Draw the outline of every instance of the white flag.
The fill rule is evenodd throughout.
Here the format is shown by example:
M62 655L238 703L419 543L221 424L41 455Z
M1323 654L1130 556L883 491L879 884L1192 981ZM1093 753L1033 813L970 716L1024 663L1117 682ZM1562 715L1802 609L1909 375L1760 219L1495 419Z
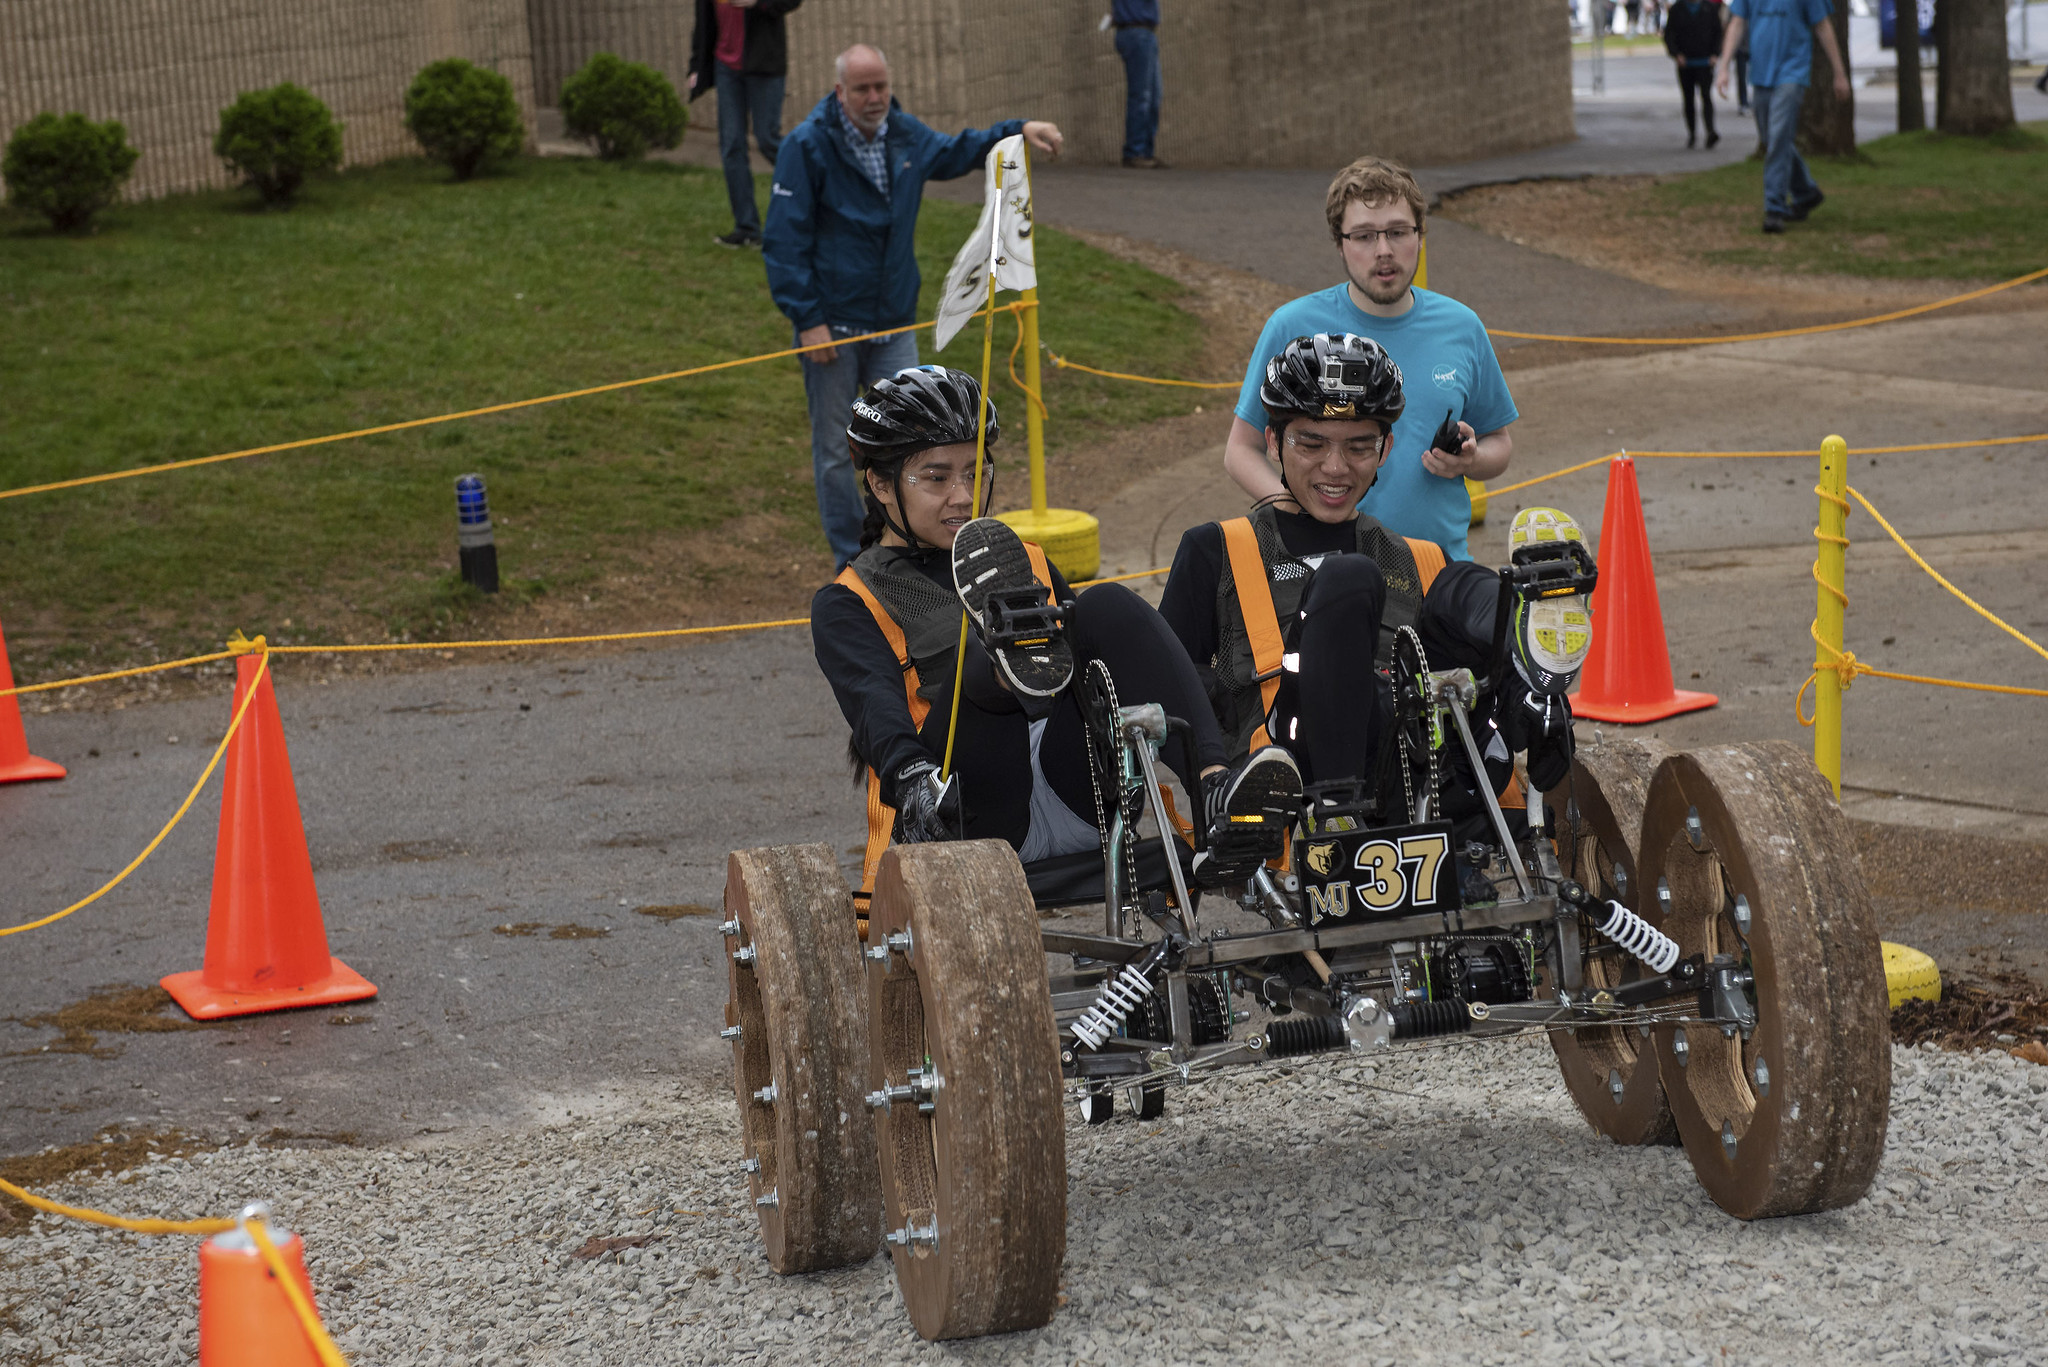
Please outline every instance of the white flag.
M1036 286L1033 242L1032 198L1023 136L1015 134L998 142L986 160L983 212L973 233L960 250L946 277L937 315L936 348L942 351L969 318L987 306L991 270L998 290L1026 290Z

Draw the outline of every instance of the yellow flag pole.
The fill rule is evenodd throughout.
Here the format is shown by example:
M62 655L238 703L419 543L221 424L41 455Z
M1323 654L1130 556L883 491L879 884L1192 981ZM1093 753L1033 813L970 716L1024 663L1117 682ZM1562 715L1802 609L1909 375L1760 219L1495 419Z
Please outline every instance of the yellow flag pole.
M976 517L982 515L982 497L989 405L987 397L992 360L993 311L996 289L992 247L988 273L988 303L990 310L984 318L984 341L980 385L981 401L978 414L972 508ZM969 626L968 615L963 604L946 744L940 772L941 784L950 779ZM994 243L1001 242L1000 223L997 219Z

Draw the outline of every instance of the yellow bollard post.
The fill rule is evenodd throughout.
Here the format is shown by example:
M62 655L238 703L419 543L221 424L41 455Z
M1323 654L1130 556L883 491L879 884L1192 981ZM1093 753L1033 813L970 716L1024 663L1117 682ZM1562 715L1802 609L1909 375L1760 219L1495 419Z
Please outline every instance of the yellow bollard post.
M1817 580L1814 739L1816 766L1831 784L1839 802L1842 778L1842 683L1835 667L1842 657L1845 635L1845 572L1847 541L1846 442L1833 434L1825 439L1820 452L1819 515L1816 531L1818 550L1814 572Z

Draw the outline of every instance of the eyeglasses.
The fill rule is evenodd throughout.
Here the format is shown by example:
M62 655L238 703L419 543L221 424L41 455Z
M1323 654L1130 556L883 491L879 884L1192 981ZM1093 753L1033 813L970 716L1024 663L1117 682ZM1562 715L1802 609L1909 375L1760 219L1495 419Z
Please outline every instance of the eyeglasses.
M1285 446L1308 460L1319 460L1336 447L1348 461L1356 463L1381 456L1386 439L1384 435L1348 438L1339 444L1316 433L1290 433L1285 437Z
M1339 235L1344 241L1369 248L1379 239L1384 238L1389 247L1397 250L1405 246L1413 239L1422 235L1419 228L1407 226L1398 226L1381 230L1363 229Z
M971 493L976 475L971 464L958 471L951 471L938 467L931 467L919 472L905 472L901 477L906 486L941 495L947 494L956 487ZM994 471L994 461L984 461L984 486Z

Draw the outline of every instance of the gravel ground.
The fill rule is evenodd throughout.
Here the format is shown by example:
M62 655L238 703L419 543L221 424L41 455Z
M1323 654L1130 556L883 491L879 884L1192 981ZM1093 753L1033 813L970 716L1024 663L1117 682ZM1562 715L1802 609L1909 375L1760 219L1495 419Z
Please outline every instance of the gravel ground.
M1166 1121L1069 1128L1071 1193L1065 1305L1050 1328L1001 1340L927 1346L909 1331L887 1262L785 1281L766 1270L736 1171L736 1126L729 1092L647 1093L585 1123L405 1150L227 1150L157 1163L51 1194L128 1213L214 1214L261 1195L305 1238L327 1325L357 1364L875 1361L1234 1362L1341 1355L1342 1362L2039 1362L2048 1356L2048 1324L2038 1312L2048 1220L2047 1069L1998 1055L1895 1049L1894 1112L1884 1164L1870 1199L1845 1212L1743 1226L1710 1205L1678 1150L1620 1150L1594 1138L1577 1118L1540 1040L1262 1072L1173 1096ZM40 1219L31 1231L0 1242L0 1363L104 1364L189 1360L196 1348L194 1246L185 1238L141 1239ZM590 1239L653 1235L641 1246L578 1259Z

